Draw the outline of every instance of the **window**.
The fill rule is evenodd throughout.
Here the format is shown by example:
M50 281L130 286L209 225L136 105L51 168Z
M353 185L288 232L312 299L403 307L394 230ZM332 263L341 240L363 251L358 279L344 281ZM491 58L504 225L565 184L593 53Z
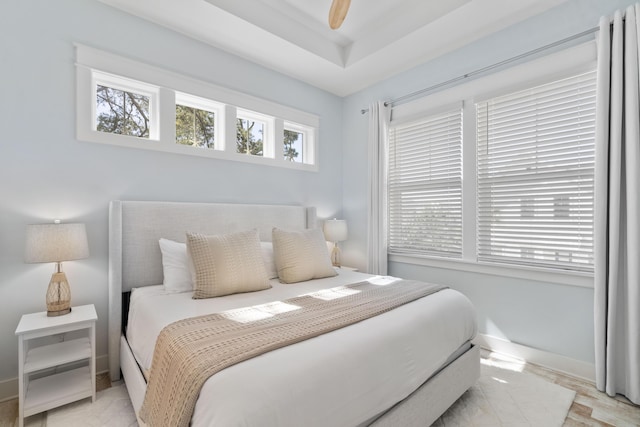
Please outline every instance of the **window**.
M304 133L286 129L284 131L283 144L284 148L283 153L284 159L293 162L302 162L304 155L303 149L305 140Z
M593 209L596 70L593 44L584 44L434 94L411 103L395 107L389 129L388 234L390 260L408 263L583 286L592 286L593 262ZM455 102L462 103L460 108L446 107Z
M175 111L176 117L176 144L178 144L211 149L215 149L216 135L218 128L217 121L220 114L221 106L205 99L180 93L176 93Z
M290 122L284 122L283 143L283 159L291 163L308 164L313 164L313 129L302 125Z
M79 140L136 148L207 157L311 171L318 171L316 149L319 118L311 114L224 88L82 45L76 45L77 89L77 136Z
M255 113L239 110L236 125L236 153L257 156L264 156L264 143L268 128L265 120Z
M396 253L419 253L433 255L441 255L460 258L462 254L462 109L458 108L444 113L432 115L418 121L392 126L389 133L390 152L389 157L389 251Z
M96 92L96 129L101 132L133 136L143 138L149 138L150 107L150 97L137 93L118 89L98 84Z
M595 115L595 71L583 74L526 90L490 99L477 104L478 194L478 260L482 262L496 262L585 271L593 271L593 194Z
M92 93L93 129L106 135L110 134L114 135L147 139L157 139L157 117L158 91L157 87L138 81L104 73L96 72L93 77Z

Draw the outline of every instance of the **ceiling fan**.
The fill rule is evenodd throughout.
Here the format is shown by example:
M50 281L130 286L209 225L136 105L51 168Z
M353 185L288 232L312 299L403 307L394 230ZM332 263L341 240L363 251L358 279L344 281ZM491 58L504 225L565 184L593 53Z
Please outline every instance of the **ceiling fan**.
M329 13L329 17L328 19L330 28L335 30L339 28L342 24L347 14L350 4L351 0L333 0Z

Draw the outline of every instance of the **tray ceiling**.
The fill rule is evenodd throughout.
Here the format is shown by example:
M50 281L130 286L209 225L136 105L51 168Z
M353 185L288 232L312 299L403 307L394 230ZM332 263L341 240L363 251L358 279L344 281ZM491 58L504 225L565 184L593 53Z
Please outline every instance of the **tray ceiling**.
M350 9L342 26L337 30L331 30L327 22L331 0L102 0L102 2L137 16L167 27L198 40L306 82L340 96L346 96L386 78L540 13L568 0L352 0Z

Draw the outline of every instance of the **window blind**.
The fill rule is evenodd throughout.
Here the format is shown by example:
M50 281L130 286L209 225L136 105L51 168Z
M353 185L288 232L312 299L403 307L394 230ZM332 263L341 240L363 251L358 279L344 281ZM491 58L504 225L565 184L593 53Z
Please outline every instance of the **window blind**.
M389 156L388 204L389 208L389 252L400 254L418 254L441 255L460 258L462 254L462 108L423 118L419 121L390 127L389 136L390 151Z
M530 89L491 99L477 104L477 162L478 166L477 193L478 220L477 243L478 261L526 265L577 271L593 271L593 204L596 72L592 71Z

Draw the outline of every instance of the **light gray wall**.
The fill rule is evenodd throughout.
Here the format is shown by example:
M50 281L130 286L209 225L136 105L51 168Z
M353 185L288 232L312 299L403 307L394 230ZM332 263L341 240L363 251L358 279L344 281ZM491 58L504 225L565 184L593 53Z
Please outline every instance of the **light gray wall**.
M113 199L134 200L208 201L308 205L318 206L319 217L340 216L342 172L341 153L342 99L310 86L145 21L133 17L93 0L10 0L3 2L0 18L0 227L0 389L3 381L17 376L17 340L13 333L22 314L45 310L45 292L54 266L47 264L26 265L23 261L25 226L30 223L49 222L56 218L86 223L91 255L89 259L65 263L64 267L71 285L74 305L94 303L98 311L97 355L107 355L107 234L108 202ZM320 171L316 173L81 142L75 139L75 91L74 42L102 49L318 115L322 119L319 133Z
M360 110L375 101L392 99L450 79L578 33L598 25L599 18L635 2L631 0L572 0L540 15L513 26L451 53L397 75L345 99L343 109L343 163L344 167L343 208L349 224L349 239L343 246L343 262L361 268L366 267L367 187L367 115L361 115ZM584 288L480 274L469 273L390 262L389 274L447 284L469 296L477 308L480 324L480 332L504 338L523 345L589 362L594 362L593 339L593 289Z

